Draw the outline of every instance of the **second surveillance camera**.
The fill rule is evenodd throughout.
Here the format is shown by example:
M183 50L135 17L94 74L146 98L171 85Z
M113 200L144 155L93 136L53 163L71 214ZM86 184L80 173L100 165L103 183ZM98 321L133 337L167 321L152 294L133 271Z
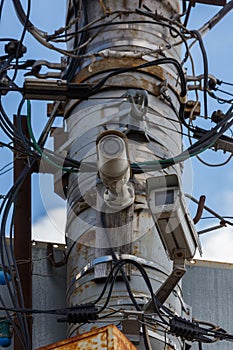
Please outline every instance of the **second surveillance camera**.
M183 195L178 177L176 174L172 174L149 178L147 180L147 188L148 204L161 239L168 254L171 260L173 260L175 251L179 249L184 251L186 259L192 259L197 247L201 254L201 247L197 233L185 203L185 200Z

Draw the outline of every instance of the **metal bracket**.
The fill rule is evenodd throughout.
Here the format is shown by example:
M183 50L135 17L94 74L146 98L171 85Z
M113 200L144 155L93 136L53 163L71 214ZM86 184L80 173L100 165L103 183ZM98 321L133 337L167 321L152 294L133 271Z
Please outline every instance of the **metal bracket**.
M32 70L24 75L27 76L32 76L32 75L38 78L44 79L49 78L61 78L62 74L62 73L65 69L67 65L66 61L63 57L61 60L61 63L53 63L45 60L41 60L35 61L32 65ZM60 72L52 72L48 71L47 73L40 73L41 70L43 66L54 70L58 70Z
M125 310L123 311L124 315L124 319L122 321L122 331L124 335L126 335L129 340L135 344L139 344L140 342L140 329L141 325L140 322L142 319L143 321L144 311L137 311Z
M175 287L183 276L185 274L186 270L184 265L185 257L185 251L182 249L177 249L174 253L173 268L172 272L157 291L155 294L156 301L157 299L160 304L163 304L172 292ZM153 301L151 298L148 303L144 305L144 309L147 313L156 312L155 306Z
M86 84L77 84L69 83L65 80L59 80L61 79L55 80L35 79L31 79L27 78L29 79L25 79L23 90L24 95L25 99L38 100L51 100L64 101L68 98L81 99L85 99L89 97L90 91L90 86Z
M200 74L202 75L195 76L191 76L187 75L186 77L186 81L189 82L193 82L193 84L191 85L187 85L188 90L199 90L203 91L204 89L204 87L202 85L202 81L204 78L204 74ZM218 84L219 82L219 81L214 75L210 74L208 74L208 79L210 79Z

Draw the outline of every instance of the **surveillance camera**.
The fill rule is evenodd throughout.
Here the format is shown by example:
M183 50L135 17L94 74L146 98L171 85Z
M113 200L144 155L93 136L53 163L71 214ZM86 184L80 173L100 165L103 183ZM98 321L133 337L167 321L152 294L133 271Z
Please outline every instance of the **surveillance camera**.
M132 204L134 200L134 190L132 184L129 182L130 178L130 164L127 143L127 137L121 132L113 130L109 130L102 133L97 139L97 164L99 176L106 188L104 195L104 202L110 207L114 209L122 209Z
M161 239L166 250L171 260L174 260L174 254L177 249L184 250L186 259L192 259L197 247L201 254L201 248L198 236L192 220L186 206L184 197L181 189L179 180L177 174L167 175L149 178L147 180L147 192L148 204Z

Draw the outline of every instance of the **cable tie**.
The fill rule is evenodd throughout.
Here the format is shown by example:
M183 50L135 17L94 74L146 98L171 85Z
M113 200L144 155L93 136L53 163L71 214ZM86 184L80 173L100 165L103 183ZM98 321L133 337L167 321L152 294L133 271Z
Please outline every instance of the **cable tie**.
M186 104L187 102L187 95L183 96L180 95L179 98L181 104Z

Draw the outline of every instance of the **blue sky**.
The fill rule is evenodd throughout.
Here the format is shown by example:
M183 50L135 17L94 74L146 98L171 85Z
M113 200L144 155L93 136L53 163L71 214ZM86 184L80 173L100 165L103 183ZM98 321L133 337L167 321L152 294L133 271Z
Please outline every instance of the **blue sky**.
M188 184L186 189L195 196L206 195L206 204L222 215L233 215L232 201L233 197L233 160L224 167L208 167L202 164L197 160L193 159L187 163L187 169L184 182ZM51 176L41 175L33 175L33 208L34 238L40 240L49 239L47 232L52 233L51 240L63 241L64 237L65 203L53 193L53 182ZM209 63L209 72L224 81L233 82L232 56L233 48L232 24L233 20L233 10L212 30L204 37ZM67 0L33 0L32 4L31 21L38 27L50 33L64 25ZM233 228L228 227L220 230L205 234L201 239L203 244L204 258L225 261L233 262L233 238ZM1 36L20 38L22 28L15 14L11 1L5 1L2 18L0 25ZM28 33L24 41L28 51L24 58L46 59L56 62L60 62L60 54L47 49L38 44ZM191 14L189 29L197 29L221 8L220 7L196 4ZM37 101L32 104L33 117L32 122L35 135L39 135L46 121L46 103ZM15 93L3 97L3 103L9 115L16 113L20 97ZM204 160L214 164L223 162L228 156L220 152L207 151L202 156ZM203 69L200 51L197 44L192 50L195 60L196 74L201 74ZM4 194L12 183L11 172L1 176L0 189L0 194ZM9 151L0 150L0 162L2 166L9 162L11 155ZM221 109L225 112L229 107L220 105L209 99L209 113L217 109ZM198 227L198 229L218 223L217 221L202 220ZM206 122L203 126L210 127ZM21 2L26 6L26 0ZM0 45L2 51L5 45ZM19 76L19 81L24 78ZM193 206L189 206L193 212ZM198 120L197 125L201 125ZM227 90L231 91L229 86Z

